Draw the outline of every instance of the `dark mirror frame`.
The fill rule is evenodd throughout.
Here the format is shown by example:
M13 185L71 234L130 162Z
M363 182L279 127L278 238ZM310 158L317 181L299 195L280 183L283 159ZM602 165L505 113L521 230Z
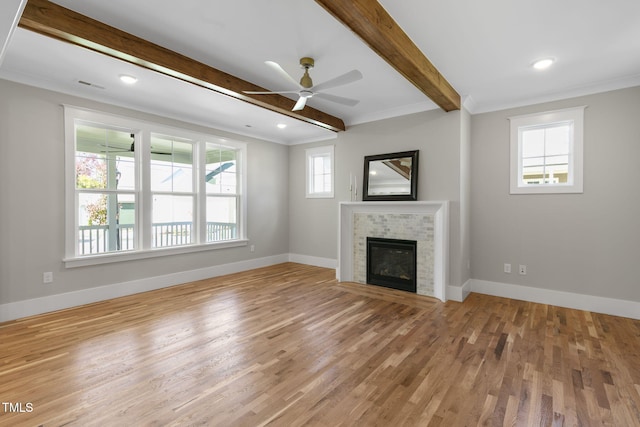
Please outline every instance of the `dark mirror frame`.
M419 150L412 150L414 151L409 151L376 155L366 156L364 158L363 200L364 201L417 201L418 167L419 157ZM369 181L369 168L370 162L384 160L401 158L404 157L410 157L412 160L411 167L410 194L398 194L370 195L368 193Z

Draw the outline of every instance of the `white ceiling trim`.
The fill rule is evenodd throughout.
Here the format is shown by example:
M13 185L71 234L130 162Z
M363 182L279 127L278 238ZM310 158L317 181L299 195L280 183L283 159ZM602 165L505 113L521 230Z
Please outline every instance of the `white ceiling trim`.
M566 88L560 91L544 94L537 97L532 97L517 101L497 103L489 103L485 105L472 105L473 109L467 110L472 114L479 114L539 104L590 95L632 87L640 86L640 74L621 78L612 79L585 85L578 85L574 87Z

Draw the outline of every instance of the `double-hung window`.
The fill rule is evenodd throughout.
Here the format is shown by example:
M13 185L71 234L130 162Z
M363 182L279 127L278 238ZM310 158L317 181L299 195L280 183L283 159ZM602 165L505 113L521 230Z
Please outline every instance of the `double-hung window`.
M195 229L194 225L197 190L197 183L194 179L194 152L197 147L197 141L158 133L151 133L150 165L150 186L152 222L151 247L156 248L187 245L197 241L194 235Z
M510 193L515 194L540 193L583 193L583 124L584 106L569 109L519 116L510 118L511 160Z
M245 144L191 131L65 106L67 212L66 217L66 266L75 266L141 258L246 244L245 230L244 167L246 156Z
M77 143L75 150L73 174L75 226L75 235L77 232L77 242L73 255L82 255L131 250L139 245L135 230L137 217L136 210L138 195L138 170L133 154L128 148L133 143L134 135L131 131L87 122L77 122L74 131Z
M334 145L311 148L306 150L306 194L307 198L334 198Z

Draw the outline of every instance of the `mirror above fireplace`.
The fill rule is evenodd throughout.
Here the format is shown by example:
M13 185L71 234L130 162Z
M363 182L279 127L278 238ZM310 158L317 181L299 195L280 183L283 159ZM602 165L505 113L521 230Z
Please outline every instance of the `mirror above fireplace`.
M365 156L364 165L364 177L363 200L368 201L378 200L382 201L405 200L417 200L418 156L419 150L409 151L377 155Z

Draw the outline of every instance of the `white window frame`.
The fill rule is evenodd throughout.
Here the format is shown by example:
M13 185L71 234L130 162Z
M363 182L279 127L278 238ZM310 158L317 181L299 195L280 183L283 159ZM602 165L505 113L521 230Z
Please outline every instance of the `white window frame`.
M65 125L65 256L63 261L68 268L150 258L242 246L247 246L246 177L246 144L213 135L194 132L185 129L169 127L158 123L148 122L63 104ZM78 208L77 204L75 166L76 158L75 124L81 122L105 127L129 129L136 133L136 144L140 141L141 150L135 150L135 158L138 165L139 187L136 191L136 229L138 246L136 250L85 255L78 255L77 250ZM151 226L151 196L149 172L148 168L151 133L163 133L197 141L197 147L194 151L194 174L197 178L194 215L195 241L189 245L152 248L150 232L144 233L144 229ZM215 142L232 147L238 150L236 165L238 169L238 211L237 238L232 240L209 242L203 241L206 216L204 204L207 195L203 189L205 172L205 142Z
M335 178L335 166L334 145L329 145L327 146L322 146L311 148L305 150L306 178L306 198L334 198ZM328 156L330 160L330 168L331 186L330 191L320 192L314 191L314 178L315 174L314 165L314 159L317 157L325 157Z
M583 193L584 111L586 106L565 109L510 117L510 194L550 194L573 193ZM568 123L572 125L571 137L569 150L568 183L545 183L532 185L525 183L523 178L522 140L521 136L523 130L539 127L544 128L563 123Z

